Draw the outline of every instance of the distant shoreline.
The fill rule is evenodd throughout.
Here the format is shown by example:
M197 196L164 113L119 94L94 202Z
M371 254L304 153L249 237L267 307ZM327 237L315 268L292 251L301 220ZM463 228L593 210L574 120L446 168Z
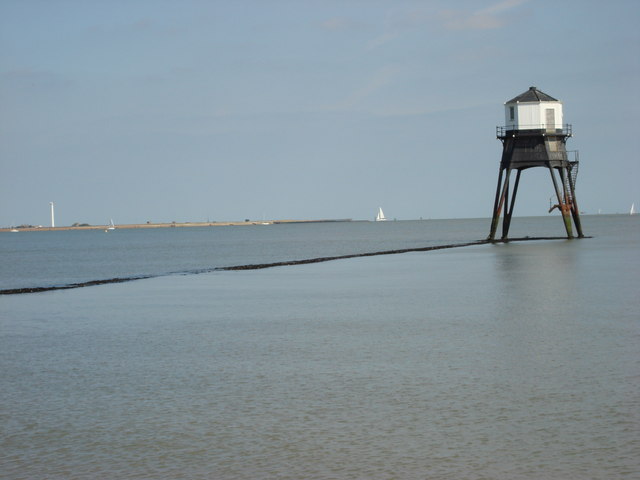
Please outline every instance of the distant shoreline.
M200 227L233 226L262 225L289 224L302 223L320 223L343 222L350 222L354 220L350 219L322 219L320 220L282 220L248 221L210 222L181 222L159 223L125 224L115 225L115 229L136 229L159 228ZM17 230L18 232L31 231L55 231L78 230L107 230L111 225L83 225L81 226L39 227L18 227L0 228L0 232L11 232Z

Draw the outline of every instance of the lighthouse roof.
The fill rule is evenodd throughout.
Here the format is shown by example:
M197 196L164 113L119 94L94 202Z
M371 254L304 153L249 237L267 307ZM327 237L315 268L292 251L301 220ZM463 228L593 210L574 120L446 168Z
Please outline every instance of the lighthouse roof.
M505 103L531 102L548 101L557 102L558 100L554 98L549 95L544 93L539 90L534 86L531 86L528 90Z

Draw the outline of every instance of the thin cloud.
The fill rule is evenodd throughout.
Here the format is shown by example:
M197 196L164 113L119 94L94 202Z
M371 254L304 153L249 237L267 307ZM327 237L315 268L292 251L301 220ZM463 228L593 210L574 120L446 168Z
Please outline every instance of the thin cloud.
M87 27L87 32L92 35L104 36L128 34L147 35L173 36L184 31L184 27L180 27L165 25L160 25L147 18L143 18L122 24L110 25L98 24Z
M516 7L529 1L530 0L506 0L490 6L482 10L482 12L493 14L497 14L510 9Z
M475 109L479 107L494 106L494 103L485 101L481 99L476 101L465 99L464 101L460 101L445 105L439 104L432 104L428 105L420 104L405 106L407 105L392 105L377 109L371 112L382 117L403 117L412 116L410 117L442 114L448 112L461 112Z
M367 50L373 50L398 38L406 31L436 24L440 24L448 30L483 30L500 28L508 23L511 19L509 13L515 8L528 2L530 0L504 0L477 11L449 10L436 11L431 8L419 8L409 11L392 12L388 21L388 27L386 32L372 39L367 46Z
M508 19L504 14L517 7L529 1L530 0L504 0L477 11L473 12L469 12L450 10L446 10L441 12L444 27L450 30L484 30L500 28L508 23Z
M348 29L351 24L350 20L345 17L335 17L322 21L320 25L323 29L335 31L339 30L343 30Z
M348 109L355 106L360 103L365 99L390 84L397 75L399 71L398 67L389 64L376 72L358 88L349 95L342 101L328 108L330 110L341 110Z
M395 33L385 33L370 41L367 45L367 50L372 50L377 48L390 42L399 36Z

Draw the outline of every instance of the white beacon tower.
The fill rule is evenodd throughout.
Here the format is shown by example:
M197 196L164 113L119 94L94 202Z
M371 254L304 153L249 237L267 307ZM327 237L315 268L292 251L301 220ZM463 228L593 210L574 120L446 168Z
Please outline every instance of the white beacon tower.
M500 217L504 209L502 229L502 241L507 239L517 192L522 171L534 167L543 167L549 170L558 203L550 209L558 208L562 215L568 238L573 238L572 219L577 231L578 237L583 237L575 191L575 185L579 162L577 152L566 151L566 142L572 135L572 127L568 124L563 124L563 103L533 86L526 91L505 103L505 126L497 127L496 136L503 143L503 148L489 240L494 240ZM514 170L516 173L515 183L511 185L510 176Z

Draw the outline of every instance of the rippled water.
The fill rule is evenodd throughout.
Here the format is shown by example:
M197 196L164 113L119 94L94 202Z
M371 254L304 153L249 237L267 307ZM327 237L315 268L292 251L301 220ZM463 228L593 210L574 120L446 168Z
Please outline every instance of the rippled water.
M203 478L531 479L638 478L640 442L640 323L639 318L640 224L636 218L607 216L582 219L590 239L515 243L367 258L255 271L172 276L74 290L0 297L0 412L2 440L0 463L3 478ZM449 221L450 230L421 231L424 242L481 238L488 221ZM514 220L514 226L534 235L555 227L544 219ZM313 236L320 242L336 236L337 225L316 225ZM342 231L341 244L350 248L359 242ZM395 249L420 239L386 242ZM306 245L304 249L332 251L332 247Z

